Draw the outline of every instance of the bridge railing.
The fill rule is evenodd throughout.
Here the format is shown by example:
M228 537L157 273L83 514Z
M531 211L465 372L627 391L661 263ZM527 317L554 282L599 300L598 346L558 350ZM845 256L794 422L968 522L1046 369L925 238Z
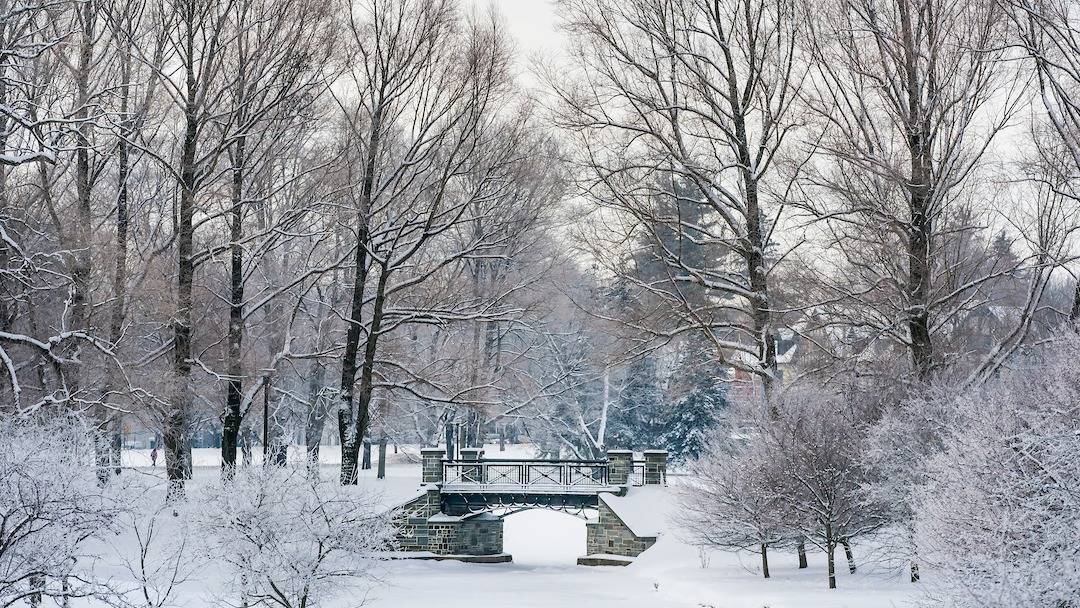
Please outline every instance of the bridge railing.
M443 463L443 489L461 488L476 491L533 491L556 490L562 492L593 492L609 487L609 470L607 461L597 460L511 460L490 459L479 461L456 461Z

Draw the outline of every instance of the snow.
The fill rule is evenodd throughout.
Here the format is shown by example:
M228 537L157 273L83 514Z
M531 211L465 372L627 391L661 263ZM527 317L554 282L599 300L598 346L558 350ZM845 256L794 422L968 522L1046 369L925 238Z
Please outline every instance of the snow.
M515 563L520 566L565 566L575 563L577 558L584 555L586 551L586 520L570 514L540 509L522 511L508 516L504 519L504 551L512 555Z
M659 535L666 527L668 501L667 496L670 491L666 488L658 486L631 487L625 496L619 496L612 494L600 494L600 498L637 536L646 537L654 537Z
M860 562L858 575L840 572L838 590L827 590L824 555L813 552L809 553L810 568L799 571L795 555L775 550L771 561L772 579L761 579L756 555L710 552L708 568L702 568L697 549L683 544L675 533L661 535L656 545L625 567L576 566L575 559L584 554L584 520L553 511L533 510L508 516L505 525L505 550L515 558L511 564L471 564L409 560L395 561L389 567L386 585L374 591L370 608L475 608L481 606L513 608L550 608L554 606L587 606L591 608L854 608L898 608L910 602L914 586L902 580L902 572ZM862 548L856 544L857 557Z
M393 559L381 564L377 583L365 593L366 605L375 608L475 608L481 606L516 608L549 608L553 606L587 606L595 608L896 608L910 602L916 587L904 581L902 570L878 565L866 558L870 550L857 544L858 574L839 573L839 590L826 589L825 558L818 552L809 553L810 569L798 570L795 556L776 549L771 555L772 579L761 579L757 555L716 552L708 553L706 569L697 548L684 544L676 530L667 529L664 515L672 509L672 489L633 487L626 497L604 497L637 533L659 532L658 543L626 567L593 567L576 565L576 559L585 554L585 519L552 510L528 510L505 516L504 549L513 556L513 563L471 564L449 561ZM387 466L387 479L374 479L375 469L362 471L357 493L377 492L382 505L396 505L421 491L419 464L394 461ZM194 608L221 606L229 587L220 570L211 562L179 586L172 605ZM123 586L133 583L118 556L134 555L135 547L129 532L115 538L97 568ZM145 485L143 500L149 509L161 508L164 491L163 470L159 459L158 468L142 467L125 474ZM196 468L193 487L217 476L216 462ZM332 608L357 606L361 597L343 595L325 605ZM163 533L177 534L171 516L162 519ZM196 463L214 461L211 454L197 454ZM323 466L323 476L336 475L336 466ZM72 603L76 607L101 605L82 599ZM137 454L125 454L127 459L138 458Z

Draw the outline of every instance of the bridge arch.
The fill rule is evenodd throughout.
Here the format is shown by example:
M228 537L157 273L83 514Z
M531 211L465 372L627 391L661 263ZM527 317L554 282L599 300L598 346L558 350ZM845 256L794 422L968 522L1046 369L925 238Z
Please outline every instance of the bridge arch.
M587 552L587 544L586 519L565 512L539 508L525 508L503 516L504 526L504 552L512 555L516 563L532 565L540 565L571 564Z

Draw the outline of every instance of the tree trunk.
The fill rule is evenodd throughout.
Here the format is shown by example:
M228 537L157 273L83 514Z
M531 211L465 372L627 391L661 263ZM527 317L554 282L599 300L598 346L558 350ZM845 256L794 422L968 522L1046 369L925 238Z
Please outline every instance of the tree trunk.
M371 469L371 442L365 439L362 443L362 459L361 470L367 470Z
M253 464L252 443L252 432L250 428L245 429L241 427L239 446L241 454L242 464L245 466L250 466Z
M759 376L762 382L764 401L769 404L770 414L773 418L778 417L771 400L776 372L775 338L773 333L767 275L766 253L768 228L763 225L764 218L760 208L758 176L754 174L750 139L747 134L742 99L733 74L728 77L728 103L731 107L733 122L746 205L746 233L744 242L740 245L740 252L745 262L750 283L751 298L750 309L755 338L758 343Z
M910 580L912 583L916 583L920 581L920 575L919 566L917 561L918 555L918 547L915 541L915 533L913 528L909 527L908 533L912 547L912 557L910 561Z
M362 404L354 411L354 395L362 320L363 304L368 271L367 266L367 248L369 236L369 224L377 156L381 152L380 147L382 112L380 107L373 114L357 214L357 236L353 287L345 346L342 363L338 412L339 435L341 446L341 461L340 484L356 484L359 443L363 436L357 436L356 429L366 430L366 421L360 422ZM369 332L369 342L375 332Z
M857 571L852 549L848 539L842 539L841 543L844 549L847 562L850 574L855 574Z
M133 118L130 111L131 101L132 61L130 46L119 51L120 105L117 170L116 224L113 278L113 299L109 330L109 342L114 351L118 351L126 313L129 212L128 208L131 140L135 130ZM112 448L115 474L121 474L122 427L123 423L122 414L114 413L112 425ZM110 396L123 379L117 364L110 363L105 375L104 395Z
M484 443L482 427L483 421L481 413L475 408L470 408L467 413L466 420L466 429L465 427L466 436L464 445L469 447L482 448Z
M913 368L920 380L928 380L932 368L933 352L929 313L932 274L931 253L933 230L933 200L932 135L928 118L922 104L921 93L924 78L919 74L918 60L908 55L905 66L905 81L907 96L907 144L909 149L911 178L908 184L911 224L908 228L908 249L907 254L909 267L908 302L908 320ZM911 15L905 10L901 10L903 36L910 42L914 33Z
M798 555L799 569L804 569L808 567L805 543L804 539L800 539L797 543L797 551Z
M371 317L370 329L366 341L357 401L357 410L349 434L351 443L347 454L344 441L342 447L342 484L355 484L357 480L356 466L359 459L360 443L367 431L370 420L370 407L373 390L373 375L377 345L383 314L388 276L387 268L382 268L378 279ZM351 471L351 476L345 477L347 468Z
M77 202L74 224L71 307L72 330L88 333L90 325L91 228L93 224L91 203L92 185L90 158L91 119L89 115L90 97L90 75L93 58L95 3L88 1L76 7L80 30L77 62L74 75L77 103L73 118L75 122L76 162L75 179ZM111 418L103 397L94 407L96 420L95 447L96 472L99 483L106 484L112 474L111 444L108 438ZM73 370L70 396L84 389L81 364ZM75 346L71 357L79 361L79 347Z
M45 588L45 577L41 574L34 574L28 577L28 582L29 586L32 591L27 598L29 606L33 608L40 608L42 601L42 594L40 590Z
M174 330L174 387L164 419L163 434L170 499L183 498L185 480L190 478L190 442L188 425L192 399L190 380L192 364L192 324L194 261L193 249L195 193L197 186L196 157L198 137L198 114L194 51L196 44L194 40L194 29L189 26L186 32L187 42L185 64L187 83L185 113L185 131L182 147L180 169L181 182L177 233L178 267L176 317L173 322Z
M236 464L238 441L241 421L242 383L243 373L241 355L244 322L243 317L244 284L243 269L243 248L240 241L243 237L243 194L246 139L242 135L235 143L232 176L232 205L230 211L230 251L231 255L230 274L230 313L228 331L228 377L225 412L223 417L221 450L222 472L226 479L232 477Z
M0 213L4 218L8 217L11 211L8 193L8 166L0 164ZM0 269L6 271L0 275L0 290L7 291L7 271L12 256L6 240L0 240ZM8 298L1 298L0 303L0 331L8 331L14 318L13 309L18 307L9 308ZM7 107L8 102L6 73L8 68L0 62L0 105ZM4 115L0 115L0 151L7 151L8 135L8 118ZM10 229L6 224L4 229Z
M1069 316L1070 322L1075 326L1080 325L1080 279L1078 279L1074 288L1073 301Z
M833 534L831 525L826 525L826 532L827 567L828 573L828 585L829 589L834 589L837 587L835 571L835 554L836 543Z
M320 463L319 458L321 439L325 424L326 412L323 406L322 392L325 379L325 366L317 360L314 360L308 387L308 399L311 406L308 412L305 430L305 441L306 461L313 472L318 473Z
M386 440L385 434L380 440L378 447L378 462L377 479L384 479L386 475L387 438Z
M767 579L770 578L769 568L768 561L767 544L763 543L760 546L762 565L763 578Z
M455 446L454 442L455 436L452 423L446 421L444 428L446 451L446 459L452 462L455 458Z

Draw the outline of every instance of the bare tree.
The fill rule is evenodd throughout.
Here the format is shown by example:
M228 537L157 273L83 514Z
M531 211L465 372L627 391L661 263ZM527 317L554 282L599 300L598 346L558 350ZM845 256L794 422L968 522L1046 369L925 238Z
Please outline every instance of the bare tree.
M351 88L339 98L356 151L357 195L353 203L357 215L354 272L340 383L338 425L342 446L341 483L355 483L360 446L370 422L378 339L402 325L409 317L387 323L388 302L396 294L422 283L442 268L483 244L471 243L469 249L419 265L431 243L461 221L473 200L487 198L513 154L513 146L503 145L490 155L477 153L486 139L496 137L495 111L506 86L506 49L501 29L493 19L490 26L459 21L455 6L450 1L376 0L352 11L348 34L353 67L346 75Z
M806 173L806 204L814 215L825 220L821 228L824 248L833 254L816 264L814 300L822 303L817 312L829 318L838 333L849 332L838 354L852 362L851 352L892 342L905 352L915 379L927 380L934 370L955 362L961 349L969 348L987 360L968 369L995 368L1024 341L1044 293L1059 243L1038 239L1038 216L1030 224L1010 223L1007 213L996 213L993 205L1013 205L980 185L994 140L1021 106L1024 81L1007 64L1000 44L1007 22L999 3L979 1L900 0L884 4L844 0L808 8L809 46L814 73L803 97L822 131L811 143L817 159ZM989 346L963 343L965 333L957 330L996 303L1019 310L1015 321ZM1016 229L1027 242L1015 255L994 248L994 225ZM1000 301L1005 288L1021 294L1017 303ZM1029 279L1025 287L1007 288L1021 276Z
M1080 107L1075 99L1080 88L1080 65L1077 58L1080 53L1080 29L1077 25L1077 8L1072 2L1055 0L1009 0L1002 3L1014 27L1020 47L1034 64L1039 97L1052 131L1057 137L1062 149L1059 155L1067 159L1067 181L1061 185L1061 192L1076 201L1075 179L1080 175ZM1073 300L1069 315L1070 320L1075 323L1080 319L1080 280L1077 280Z
M667 277L661 281L644 281L622 272L638 292L658 303L631 321L634 330L661 342L686 332L704 332L722 361L759 377L767 394L776 380L775 332L777 320L770 292L770 272L778 258L769 255L787 198L790 172L780 169L790 152L788 137L798 121L793 108L802 79L795 48L800 26L793 2L746 0L708 2L701 0L636 0L627 3L604 0L569 0L563 3L581 77L578 86L561 85L564 79L549 78L563 102L556 117L582 148L577 161L587 173L580 190L601 209L599 223L615 230L589 233L593 253L615 272L620 272L619 261L634 241L655 245ZM698 210L695 221L655 206L656 198L682 198ZM697 265L689 250L702 246L722 247L732 252L731 258ZM695 289L709 293L704 306L687 295ZM689 247L669 248L671 232ZM689 185L689 196L675 191L679 182Z
M278 190L289 185L271 177L283 139L302 132L297 128L324 86L323 70L328 61L332 30L328 30L330 6L281 2L246 2L238 2L233 8L237 34L230 44L230 71L236 70L237 78L231 84L232 124L228 129L235 134L228 150L231 167L231 207L229 211L230 293L230 311L227 359L227 395L223 422L222 465L226 470L235 466L238 435L242 418L243 378L241 347L244 331L245 283L249 274L245 270L245 248L264 254L272 247L257 243L244 231L245 218L256 203L266 206ZM268 213L263 209L259 235L272 234ZM293 224L300 218L298 214L285 214ZM286 180L300 180L302 175L286 175Z

